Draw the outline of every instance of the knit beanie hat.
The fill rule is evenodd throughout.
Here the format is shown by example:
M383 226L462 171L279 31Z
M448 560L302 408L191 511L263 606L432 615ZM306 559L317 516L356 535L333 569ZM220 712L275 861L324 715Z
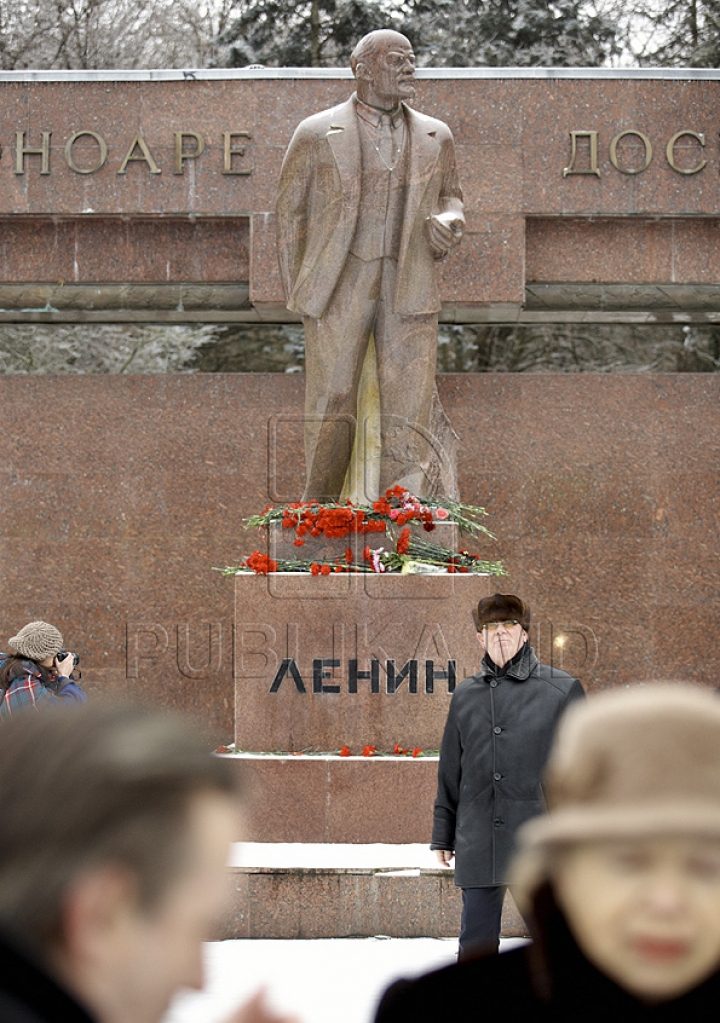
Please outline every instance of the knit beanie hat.
M35 661L41 661L49 657L54 657L63 648L63 638L58 629L43 621L34 621L24 626L18 633L8 641L10 648L22 656Z
M530 607L516 595L496 593L489 597L482 598L473 612L473 619L477 631L480 632L486 624L515 618L522 626L525 631L529 631L530 621Z
M543 779L549 814L533 819L520 830L514 871L520 909L530 907L534 891L550 877L553 854L564 844L611 839L628 839L677 834L720 838L720 698L708 690L680 686L656 685L601 694L570 708L561 721Z

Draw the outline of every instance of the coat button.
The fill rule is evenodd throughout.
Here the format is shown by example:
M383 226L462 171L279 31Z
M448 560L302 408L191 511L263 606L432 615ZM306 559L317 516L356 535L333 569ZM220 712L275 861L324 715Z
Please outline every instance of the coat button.
M501 819L497 818L493 820L494 827L498 828L498 827L502 826L503 823Z
M496 772L493 776L494 780L501 780L502 776L501 774Z
M493 688L497 687L498 684L496 679L492 679L490 682L490 686Z
M498 726L495 726L493 730L494 734L499 734L502 732L502 728Z

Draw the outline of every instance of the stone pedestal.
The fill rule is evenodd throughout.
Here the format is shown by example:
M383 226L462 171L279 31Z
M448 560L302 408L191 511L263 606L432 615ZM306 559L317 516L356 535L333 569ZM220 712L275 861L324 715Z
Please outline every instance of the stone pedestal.
M460 573L435 576L344 574L314 577L307 574L277 573L266 576L238 575L235 580L235 643L236 745L243 750L268 751L336 750L345 745L358 754L366 744L390 752L396 743L407 748L438 749L452 692L460 681L477 670L480 654L470 609L497 587L495 578Z
M379 843L386 844L429 843L433 802L436 794L438 758L433 756L411 757L314 756L241 754L224 756L226 761L240 778L246 798L236 823L235 841L241 842L288 843Z

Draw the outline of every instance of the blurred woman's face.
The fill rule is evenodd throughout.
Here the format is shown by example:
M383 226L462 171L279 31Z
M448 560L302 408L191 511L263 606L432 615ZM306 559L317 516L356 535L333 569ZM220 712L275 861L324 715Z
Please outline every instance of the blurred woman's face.
M646 1002L662 1002L686 993L720 967L720 840L688 837L668 837L627 841L619 840L575 845L562 853L553 876L555 894L570 928L584 954L599 969L627 991Z

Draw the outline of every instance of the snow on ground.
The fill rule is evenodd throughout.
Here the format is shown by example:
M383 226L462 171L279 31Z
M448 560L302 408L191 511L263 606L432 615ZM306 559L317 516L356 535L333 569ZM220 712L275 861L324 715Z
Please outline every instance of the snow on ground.
M178 995L163 1023L220 1023L260 987L265 987L272 1007L299 1017L301 1023L372 1023L377 1002L385 987L400 976L410 976L455 962L457 939L377 937L356 939L345 938L304 940L229 940L205 945L206 981L205 990ZM236 867L290 868L344 870L360 869L393 870L414 875L422 869L438 869L437 857L426 844L352 844L238 843L232 847L229 863ZM521 942L521 938L501 941L502 950Z
M455 960L457 940L424 938L404 939L375 937L360 939L272 940L234 940L207 944L205 951L207 968L205 990L178 996L163 1023L220 1023L261 985L267 989L270 1003L279 1010L295 1014L304 1023L371 1023L378 1000L385 987L399 976L408 976L446 965ZM503 950L519 943L519 939L507 939L501 943Z

